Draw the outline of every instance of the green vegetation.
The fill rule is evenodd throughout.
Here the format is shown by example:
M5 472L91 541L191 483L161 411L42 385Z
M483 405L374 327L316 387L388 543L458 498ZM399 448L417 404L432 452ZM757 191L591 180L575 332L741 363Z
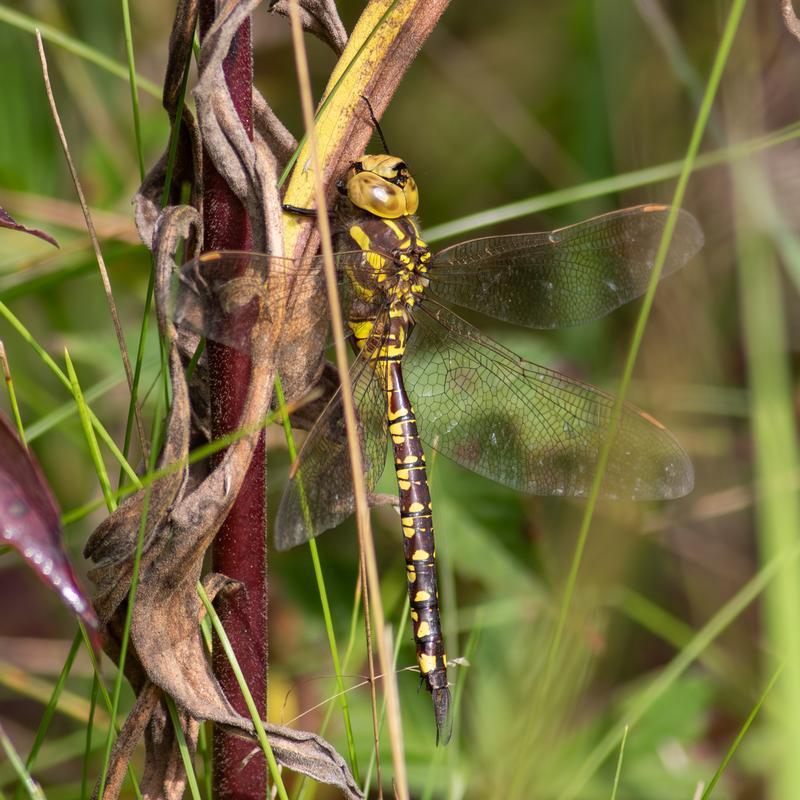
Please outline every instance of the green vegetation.
M632 378L627 398L667 424L691 454L697 474L693 494L660 505L599 501L590 515L585 500L524 497L430 455L442 599L456 710L453 741L437 750L428 696L418 693L397 517L387 508L372 512L387 621L393 628L409 784L413 798L501 797L653 800L681 798L800 797L800 616L797 314L800 267L797 214L800 44L784 30L776 1L752 0L533 3L519 0L493 5L464 0L453 3L401 85L382 122L392 150L406 158L421 188L421 217L434 247L470 231L498 233L553 229L601 212L645 202L671 202L676 193L705 229L706 247L690 264L658 286L649 318L636 325L641 302L580 328L535 334L467 316L517 353L616 392L622 377ZM157 98L173 9L153 0L127 4L0 3L0 204L18 220L56 235L61 250L16 232L0 230L0 326L23 426L68 521L64 540L77 571L85 577L82 545L118 498L115 475L129 488L154 460L140 452L135 428L124 464L129 394L104 291L47 105L32 28L42 28L54 90L76 166L92 208L129 352L135 364L152 262L136 238L129 198L169 141L169 124ZM134 696L105 657L100 684L73 620L11 550L0 554L0 797L84 797L107 765L110 709L123 721ZM320 731L374 783L372 724L362 616L355 605L359 568L353 521L308 547L271 556L269 720ZM303 131L287 20L260 12L254 24L256 84L298 139ZM155 321L142 348L139 392L147 434L161 431L165 396ZM268 429L270 508L276 509L290 461L279 423ZM313 84L319 92L335 60L317 40L308 40ZM186 797L209 797L206 732ZM288 797L334 796L284 773ZM126 46L128 26L140 94L132 107ZM360 12L359 1L337 3L348 30ZM390 792L391 760L384 735L381 761L385 791ZM339 686L345 687L352 732L343 725ZM136 797L139 787L129 778L122 796ZM11 416L10 395L2 392L0 409ZM322 604L317 583L323 573L327 594ZM388 469L379 488L394 490ZM340 648L334 669L328 641Z

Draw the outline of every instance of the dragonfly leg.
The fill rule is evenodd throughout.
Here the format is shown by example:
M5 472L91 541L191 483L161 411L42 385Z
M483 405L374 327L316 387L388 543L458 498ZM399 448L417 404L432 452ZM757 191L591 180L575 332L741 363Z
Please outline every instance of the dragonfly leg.
M288 204L282 204L283 211L301 216L316 218L318 212L314 209L301 207Z

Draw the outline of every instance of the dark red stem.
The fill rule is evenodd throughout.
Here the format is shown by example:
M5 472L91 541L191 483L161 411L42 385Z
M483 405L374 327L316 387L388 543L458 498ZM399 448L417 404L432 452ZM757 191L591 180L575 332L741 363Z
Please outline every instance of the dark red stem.
M244 588L234 596L219 603L217 609L262 718L266 716L267 631L266 578L266 519L264 441L262 434L237 500L215 540L212 553L214 570L237 580ZM252 248L251 232L245 210L204 152L203 170L204 242L206 250L247 250ZM215 438L237 429L249 381L250 363L246 356L218 344L208 343L208 357L212 423L212 433ZM217 730L214 735L214 800L260 800L266 796L266 765L262 755L256 755L244 768L241 763L253 750L252 743ZM250 21L239 29L224 64L225 77L235 108L252 140L252 55ZM239 713L249 716L232 670L221 648L214 645L213 669L228 698ZM201 37L205 35L215 16L215 0L202 0L200 12Z

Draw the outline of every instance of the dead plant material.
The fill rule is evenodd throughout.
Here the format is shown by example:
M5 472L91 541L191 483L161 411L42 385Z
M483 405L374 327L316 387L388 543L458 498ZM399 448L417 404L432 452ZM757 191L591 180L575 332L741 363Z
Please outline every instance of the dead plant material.
M781 8L784 21L788 31L800 42L800 19L798 18L793 6L793 0L781 0Z
M337 55L341 55L347 43L347 35L333 0L301 0L298 4L300 8L300 17L302 26L304 30L313 34L330 45ZM272 0L268 11L287 17L289 16L289 0Z

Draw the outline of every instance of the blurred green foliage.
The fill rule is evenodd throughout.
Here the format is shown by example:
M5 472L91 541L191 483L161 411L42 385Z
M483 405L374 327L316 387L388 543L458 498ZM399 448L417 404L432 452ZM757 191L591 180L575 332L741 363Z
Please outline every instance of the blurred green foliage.
M451 670L461 698L453 743L436 750L429 704L414 672L400 672L406 752L414 797L507 797L514 778L523 798L610 798L619 744L616 728L631 719L617 797L653 800L692 796L700 782L708 782L786 649L785 632L799 623L789 595L769 596L770 625L763 625L761 605L750 604L678 675L667 670L770 557L785 560L784 580L797 582L795 531L768 509L797 504L797 475L789 440L797 433L798 284L784 278L800 224L800 153L792 140L747 161L761 183L731 178L739 162L695 174L686 203L705 229L708 246L698 258L660 287L629 398L669 425L693 456L698 478L693 496L662 506L602 503L592 527L553 687L543 698L538 684L582 512L578 500L525 498L436 458L432 466L445 628L451 658L469 652L469 664ZM392 149L408 161L422 190L422 221L431 226L511 202L682 158L730 4L721 0L575 0L486 4L455 1L404 80L382 123ZM120 8L84 0L0 3L0 206L57 236L62 250L0 230L0 298L57 361L67 344L88 400L118 442L123 438L128 396L103 292L46 102L33 36L2 16L9 9L29 15L121 63L125 57ZM129 201L139 181L128 84L52 43L47 45L54 90L84 189L93 207L107 211L100 236L129 348L135 352L150 259L135 238ZM710 150L797 122L800 45L784 31L775 2L752 0L737 38L703 149ZM54 683L74 632L72 620L8 552L0 564L0 721L24 758L48 697L31 698L7 680L6 662ZM335 682L307 550L271 556L271 718L286 719L332 696ZM101 497L70 397L19 335L0 319L0 328L26 427L38 427L34 446L65 512ZM536 334L489 323L487 330L521 355L613 389L622 368L636 304L602 321L570 330ZM781 682L714 791L714 798L796 797L783 778L791 769L799 707ZM259 13L254 25L256 81L268 101L296 135L302 127L286 20ZM50 798L79 796L85 725L58 713L34 771ZM348 640L358 569L352 522L318 540L340 646ZM670 199L674 183L664 182L551 208L545 213L496 225L491 232L545 230L625 205ZM164 72L171 5L142 0L132 6L137 71L157 84ZM384 510L374 513L387 616L396 629L403 624L404 575L395 516ZM360 764L369 763L371 734L363 636L359 630L347 668ZM741 305L764 273L776 281L775 336L759 346L751 337L771 334L763 324L740 325ZM166 146L168 126L157 99L141 92L145 164L152 164ZM281 432L270 432L270 503L275 508L288 464ZM142 383L148 418L156 413L157 343L150 335ZM80 549L103 512L95 512L66 528L66 545L83 571ZM313 83L320 92L335 59L320 43L309 42ZM760 389L752 361L765 351L787 379ZM91 690L87 661L80 656L67 686L88 701ZM781 418L787 452L750 420ZM350 0L338 3L345 25L351 28L363 4ZM407 626L400 641L399 668L414 662ZM9 793L15 779L9 763L0 763L0 788ZM754 228L763 234L759 247L741 249L741 237ZM329 735L344 750L340 719L335 712ZM561 795L592 764L576 794ZM322 716L316 711L297 723L313 729ZM737 261L745 252L750 269L737 280ZM800 669L790 661L786 687Z

